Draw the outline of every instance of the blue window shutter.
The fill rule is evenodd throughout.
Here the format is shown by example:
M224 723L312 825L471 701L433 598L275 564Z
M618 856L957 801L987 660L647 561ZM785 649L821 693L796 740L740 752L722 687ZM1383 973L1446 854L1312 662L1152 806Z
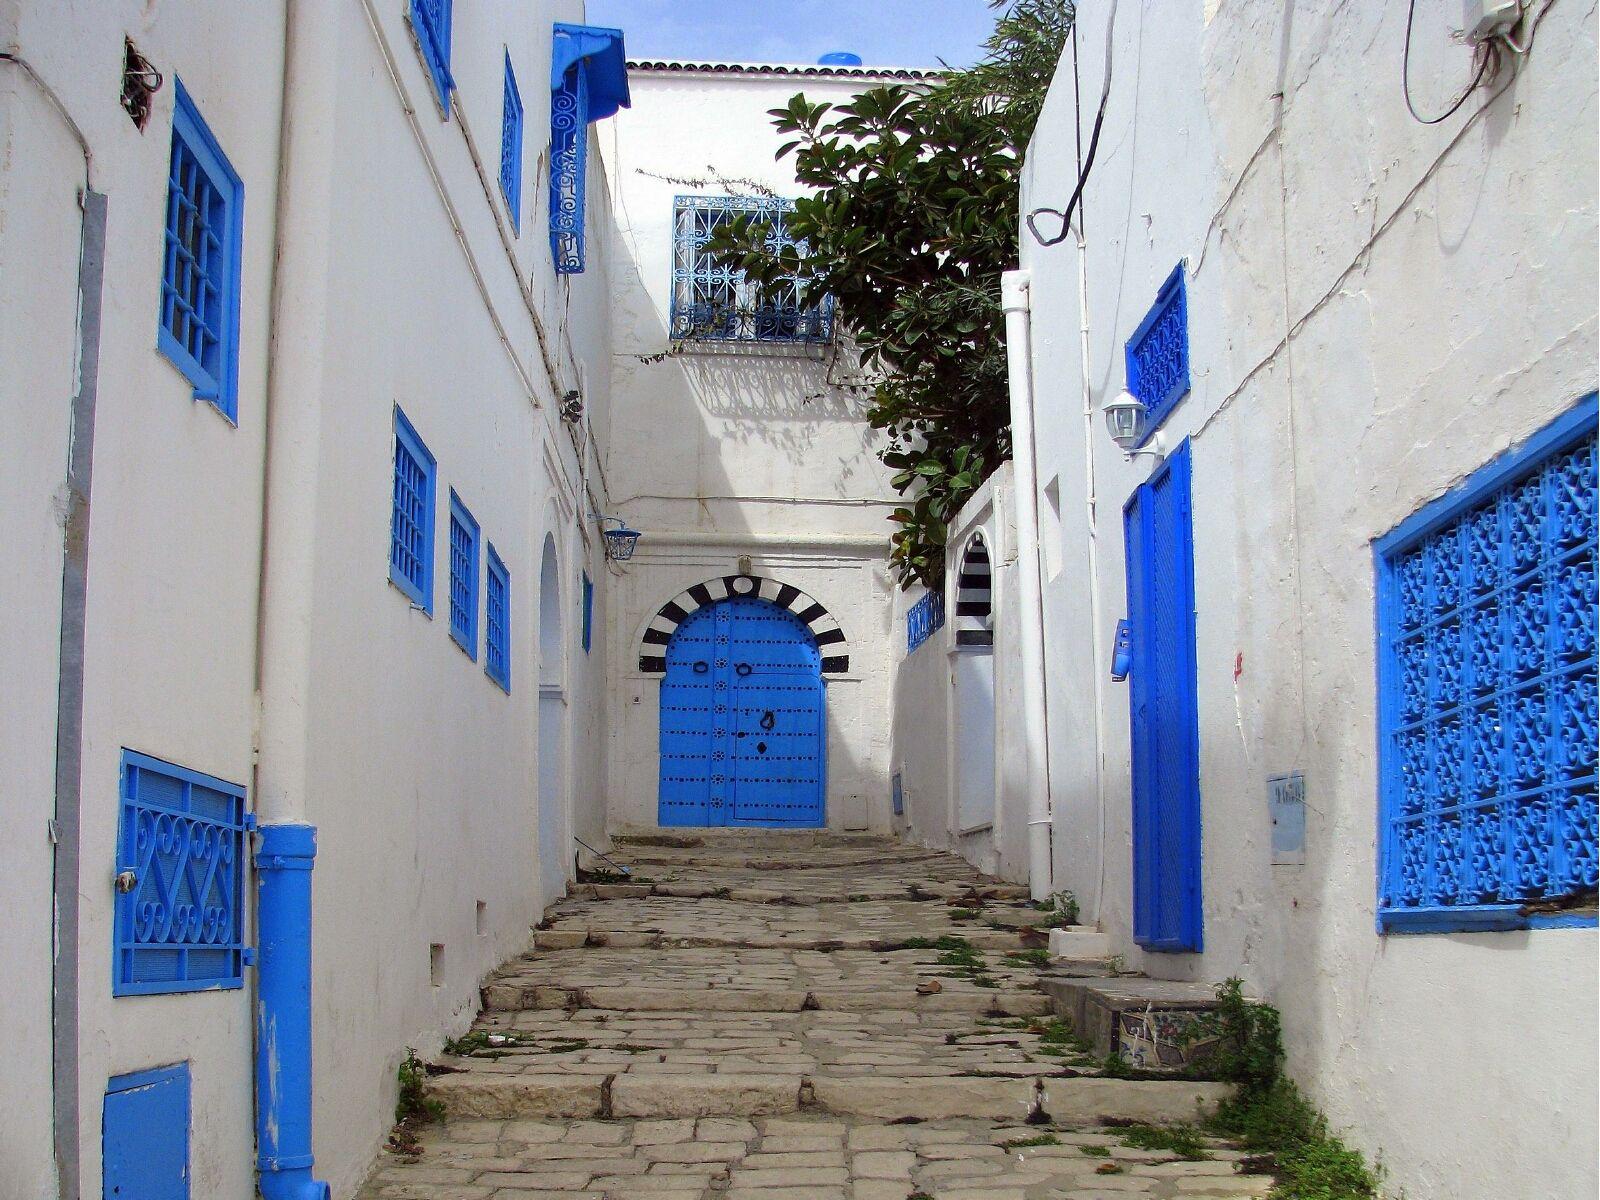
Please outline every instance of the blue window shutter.
M166 207L158 346L192 384L194 399L210 402L231 421L237 423L238 340L240 313L243 184L204 121L181 80L177 79Z
M436 463L432 455L402 411L396 406L390 562L390 580L425 613L432 614L433 544Z
M125 749L121 761L120 812L116 870L132 874L132 886L115 897L113 992L114 996L240 988L244 963L242 882L246 861L245 836L248 824L244 787Z
M675 198L673 283L671 303L670 334L674 340L753 343L827 343L833 339L834 305L831 295L810 301L800 280L790 280L776 296L756 304L751 288L741 272L730 271L705 249L717 229L745 215L769 225L767 243L774 247L801 246L788 232L787 221L795 206L793 201L747 196L679 196Z
M102 1196L134 1199L187 1200L190 1196L189 1130L191 1121L191 1078L188 1062L111 1078L108 1082L102 1109Z
M477 658L479 555L479 525L452 488L450 496L449 537L449 605L450 635L474 662Z
M1516 449L1494 461L1375 543L1378 607L1380 805L1378 925L1392 932L1507 929L1538 923L1524 906L1591 892L1600 878L1600 806L1596 796L1597 722L1596 412L1594 395Z
M522 162L524 134L524 109L511 61L507 51L504 67L504 86L500 180L502 193L506 203L514 231L520 232Z
M511 691L509 572L491 542L486 549L485 652L485 673L507 693Z
M1125 346L1125 365L1128 390L1147 406L1144 441L1148 439L1190 390L1189 344L1184 266L1181 261L1163 283L1151 308Z
M592 643L593 609L594 584L586 572L582 572L582 647L587 654L591 649Z
M454 0L410 0L410 19L413 32L434 86L436 95L444 114L448 116L450 109L450 96L455 84L450 69L452 12Z

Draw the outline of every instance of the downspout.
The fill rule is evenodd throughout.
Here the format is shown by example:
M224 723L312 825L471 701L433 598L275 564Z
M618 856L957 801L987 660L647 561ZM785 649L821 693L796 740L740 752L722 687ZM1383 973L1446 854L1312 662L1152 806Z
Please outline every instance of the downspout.
M80 237L74 395L70 407L58 644L58 693L53 815L48 830L52 845L52 1119L57 1200L78 1200L81 1194L81 1098L79 1080L79 991L83 706L92 468L102 313L107 196L93 189L93 156L84 133L56 93L15 49L0 52L0 60L19 68L64 122L83 155L84 183L78 194Z
M286 0L283 81L274 220L274 268L271 280L255 669L258 729L254 795L260 837L256 852L256 928L259 947L255 1003L255 1103L258 1186L264 1200L329 1200L330 1185L313 1177L312 1104L312 870L316 853L316 828L307 821L309 708L326 303L339 20L327 0Z
M1036 468L1030 337L1030 281L1026 270L1009 270L1002 275L1001 304L1005 315L1012 442L1019 552L1020 622L1025 777L1028 803L1029 885L1034 900L1046 900L1052 892L1051 810L1046 739L1042 588L1040 573Z

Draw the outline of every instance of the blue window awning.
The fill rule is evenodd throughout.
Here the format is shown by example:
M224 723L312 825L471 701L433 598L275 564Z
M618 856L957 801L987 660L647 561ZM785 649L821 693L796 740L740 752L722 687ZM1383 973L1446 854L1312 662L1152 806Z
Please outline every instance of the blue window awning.
M561 91L569 69L582 62L587 78L587 119L591 122L608 118L621 108L630 106L623 33L620 29L557 23L553 27L551 91Z

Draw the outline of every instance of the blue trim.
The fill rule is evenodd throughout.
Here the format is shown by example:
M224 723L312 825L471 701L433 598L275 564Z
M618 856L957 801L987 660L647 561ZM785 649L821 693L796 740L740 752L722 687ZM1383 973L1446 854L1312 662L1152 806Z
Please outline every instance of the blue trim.
M257 1162L260 1191L265 1200L329 1200L330 1186L312 1178L312 878L317 847L315 826L288 823L263 825L255 858L258 886L257 924L260 942L255 1061Z
M433 84L436 97L446 118L450 112L450 97L455 85L450 69L453 10L453 0L410 0L409 18L420 52Z
M240 317L244 186L182 82L175 78L175 97L164 227L161 301L158 307L158 348L193 385L193 398L213 404L231 423L237 425L238 352ZM179 296L193 291L182 284L192 274L204 293L215 292L216 322L185 306L181 312ZM181 215L193 208L191 193L181 190L179 177L191 168L204 178L193 180L194 188L205 187L211 200L204 215L194 210L191 224ZM200 333L205 361L197 357L173 327ZM204 264L195 260L191 249L197 237L208 249ZM202 297L201 308L210 307Z
M585 570L581 576L582 600L582 647L585 653L589 653L592 645L594 584Z
M389 579L393 584L428 616L433 613L434 515L437 470L435 459L401 409L397 405L394 410L394 474L392 495ZM410 479L414 465L417 477Z
M1432 744L1446 728L1465 728L1459 739L1471 738L1474 713L1492 712L1496 729L1514 723L1502 707L1527 691L1520 675L1508 685L1500 676L1509 653L1508 604L1525 582L1526 566L1511 571L1493 554L1472 568L1473 596L1461 568L1481 543L1467 523L1460 539L1447 532L1479 510L1493 514L1490 531L1498 542L1500 521L1511 517L1484 506L1542 469L1548 462L1594 440L1600 419L1592 392L1553 421L1402 521L1394 530L1374 540L1377 718L1379 769L1376 927L1380 933L1474 932L1542 928L1595 927L1595 917L1585 914L1523 914L1521 900L1481 904L1387 904L1386 897L1408 890L1401 828L1423 822L1426 888L1434 888L1433 860L1442 844L1460 850L1463 840L1483 837L1474 821L1504 837L1504 812L1546 793L1585 793L1593 800L1594 771L1575 775L1503 777L1501 755L1511 753L1496 744L1485 768L1474 763L1472 771L1493 770L1500 786L1478 793L1456 779L1448 791L1437 768L1441 762L1456 762L1473 753L1467 741L1447 755ZM1424 642L1429 649L1421 687L1442 687L1440 669L1472 657L1461 641L1480 626L1496 638L1488 653L1496 677L1480 681L1475 658L1470 689L1465 666L1453 670L1451 687L1461 693L1439 717L1428 717L1432 699L1414 716L1405 720L1407 672L1402 659L1406 647ZM1414 581L1410 602L1402 594L1401 561L1430 561L1440 534L1455 548L1444 583L1460 591L1439 596L1437 581L1426 583L1430 618L1407 627L1401 617L1417 605ZM1517 888L1503 849L1476 865L1471 891L1491 896ZM1425 731L1440 727L1430 734L1420 778L1405 775L1395 743L1411 727ZM1593 529L1586 554L1558 540L1558 560L1577 570L1593 570ZM1582 678L1583 663L1572 659L1570 655L1545 671L1558 695L1563 681ZM1556 597L1537 591L1536 600L1550 610L1535 615L1539 627L1557 628ZM1458 632L1444 644L1453 654L1434 654L1431 648L1446 626ZM1437 836L1434 827L1449 819L1459 831L1450 841ZM1570 809L1549 810L1538 819L1553 822L1571 817ZM1420 796L1420 810L1404 813L1402 795ZM1455 863L1448 878L1459 882L1470 867ZM1586 659L1592 680L1594 648L1589 646ZM1473 619L1492 615L1493 627ZM1424 895L1435 902L1441 889ZM1562 835L1552 830L1549 835L1559 843ZM1479 583L1476 572L1491 571ZM1548 527L1538 534L1549 539Z
M245 961L243 930L245 833L249 825L245 787L124 748L119 769L119 816L115 871L134 871L138 877L134 890L114 896L112 995L118 997L241 988Z
M190 1065L187 1060L179 1063L112 1076L108 1079L106 1090L107 1095L175 1080L186 1081L190 1078Z
M450 635L472 661L477 662L478 621L480 564L480 526L455 491L450 490L449 567L449 586L448 599ZM462 545L457 546L459 529Z
M162 1200L188 1200L191 1194L190 1159L192 1107L192 1077L188 1061L110 1077L102 1101L101 1162L104 1197L158 1197Z
M511 690L511 657L510 624L511 617L509 572L492 543L488 543L486 554L485 620L486 624L485 649L485 674L508 694Z
M1145 426L1139 445L1146 443L1177 405L1190 392L1189 347L1186 288L1184 264L1181 260L1160 287L1151 308L1125 346L1125 369L1128 390L1147 406Z
M500 184L514 231L520 235L522 169L524 134L524 108L508 50L505 56Z
M1126 501L1124 516L1131 653L1130 726L1133 778L1134 940L1147 951L1200 953L1203 949L1203 882L1193 534L1191 500L1191 448L1187 438ZM1158 621L1170 656L1155 655ZM1163 521L1157 522L1157 506L1164 501Z

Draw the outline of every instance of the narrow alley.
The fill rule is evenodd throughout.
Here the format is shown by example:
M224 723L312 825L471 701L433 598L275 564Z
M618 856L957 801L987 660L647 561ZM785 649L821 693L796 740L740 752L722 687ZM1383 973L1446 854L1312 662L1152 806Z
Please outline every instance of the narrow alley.
M487 981L483 1017L428 1068L427 1097L444 1118L399 1132L361 1195L364 1200L879 1200L1017 1200L1266 1195L1271 1177L1237 1173L1242 1154L1196 1132L1176 1150L1151 1143L1150 1123L1185 1123L1206 1115L1226 1089L1218 1083L1113 1077L1053 1012L1044 979L1109 974L1106 961L1047 964L1040 927L1055 918L1026 901L1027 889L981 876L959 858L873 835L699 830L617 838L627 882L578 883L549 912L531 950Z

